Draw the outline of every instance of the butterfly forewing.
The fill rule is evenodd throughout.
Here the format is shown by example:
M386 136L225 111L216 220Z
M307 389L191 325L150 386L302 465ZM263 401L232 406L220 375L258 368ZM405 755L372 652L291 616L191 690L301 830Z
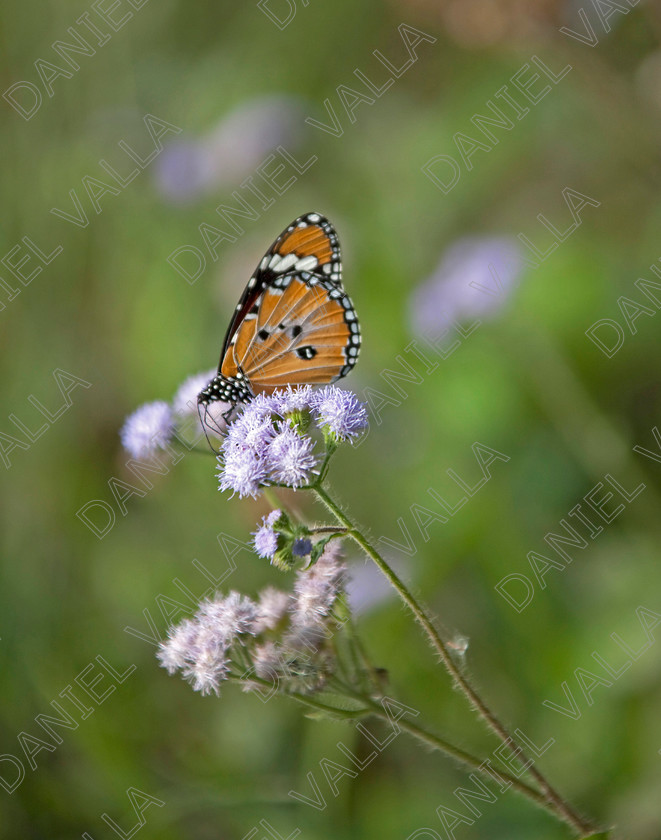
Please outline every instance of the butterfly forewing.
M219 368L221 370L232 338L245 319L256 314L260 306L262 293L287 272L306 271L318 273L337 286L341 286L341 261L338 237L333 227L327 219L319 214L308 213L293 221L274 242L264 256L245 289L237 306L224 341Z

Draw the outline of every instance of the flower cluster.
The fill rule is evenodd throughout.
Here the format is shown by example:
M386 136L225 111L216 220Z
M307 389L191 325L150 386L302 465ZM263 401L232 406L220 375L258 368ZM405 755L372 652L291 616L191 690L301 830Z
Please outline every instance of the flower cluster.
M247 405L235 420L228 427L224 418L231 406L220 401L206 408L202 422L205 433L217 437L227 431L221 450L220 467L220 489L230 489L242 496L255 496L262 485L280 484L296 489L310 482L318 465L314 452L314 441L306 433L313 419L322 431L328 444L332 445L355 438L368 426L366 408L353 393L329 385L316 391L307 385L275 391L271 396L259 395ZM198 414L197 396L214 377L215 370L190 376L181 384L171 403L157 401L144 404L126 418L120 433L123 448L134 458L142 459L168 447L185 422Z
M255 550L258 556L270 560L272 564L283 570L291 569L299 559L310 558L313 551L312 532L303 524L294 524L286 513L280 510L276 509L262 519L261 523L257 530L253 533ZM318 545L313 560L316 560L327 540Z
M178 670L202 694L219 693L220 683L231 677L242 680L245 690L261 690L262 686L254 677L273 683L283 690L311 692L321 689L332 670L334 661L328 641L334 629L333 606L344 587L346 569L335 541L326 546L321 557L311 569L297 572L293 595L270 587L262 592L257 603L235 592L202 602L195 617L170 628L168 639L160 645L158 656L160 663L171 674Z
M314 440L306 433L312 419L323 432L327 443L333 446L356 437L367 425L367 410L352 393L329 385L315 392L308 385L297 388L276 391L271 395L260 394L246 406L238 418L230 425L219 456L220 490L230 489L241 497L256 496L262 486L277 484L297 489L312 482L318 471L319 464L314 452Z
M142 459L168 447L180 426L191 417L198 415L197 396L215 375L217 371L213 370L191 376L184 381L177 391L171 403L160 401L145 403L127 417L120 432L120 437L123 447L133 458ZM210 434L218 434L217 429L210 425L206 428Z

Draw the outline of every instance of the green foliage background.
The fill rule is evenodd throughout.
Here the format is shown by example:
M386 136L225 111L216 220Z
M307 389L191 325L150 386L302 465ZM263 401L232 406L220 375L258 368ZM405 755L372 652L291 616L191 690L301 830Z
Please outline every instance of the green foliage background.
M234 299L267 245L292 218L314 208L334 220L343 243L345 283L361 316L364 340L361 361L346 387L395 393L383 378L412 339L407 319L408 296L455 238L464 234L523 233L544 248L552 240L535 216L541 212L562 231L572 222L560 191L568 186L602 202L582 211L582 224L537 270L529 269L499 318L486 322L419 384L401 383L407 397L385 408L362 447L336 456L331 477L338 497L375 538L403 539L396 520L403 518L416 545L406 564L406 575L447 632L469 637L468 670L504 719L539 744L555 738L541 766L578 808L636 840L659 838L661 665L655 643L611 686L597 686L588 705L573 672L579 667L603 674L591 654L595 651L617 669L627 661L611 632L639 649L646 639L635 611L640 605L661 614L659 463L632 451L635 444L655 451L652 427L659 424L659 316L641 316L632 336L616 303L621 295L652 305L633 284L658 262L660 113L648 75L658 64L659 9L644 3L611 18L607 34L591 6L584 6L600 42L593 48L559 32L563 20L551 16L531 35L459 44L430 6L403 2L309 3L282 32L255 3L151 1L93 57L80 56L80 71L58 81L29 122L2 101L2 255L27 235L45 251L61 243L63 253L11 301L1 288L2 433L19 437L10 414L34 430L43 423L28 396L55 410L63 403L52 373L60 368L92 384L71 392L72 406L28 449L15 449L2 476L1 752L23 758L27 776L13 795L0 790L1 838L113 837L104 812L127 830L136 821L125 792L132 786L166 803L147 809L140 839L242 838L263 818L286 838L298 827L306 838L408 838L425 825L445 837L435 808L460 806L452 791L470 783L465 773L401 735L356 779L343 778L334 797L318 765L321 758L342 762L337 742L369 752L353 726L309 720L283 698L266 703L229 688L220 699L201 697L157 667L153 646L123 628L148 632L144 609L165 632L158 596L181 600L175 577L198 596L207 586L192 559L219 576L229 566L217 535L244 542L267 506L218 494L212 460L189 454L142 498L133 497L107 537L100 541L75 514L90 499L112 500L108 479L133 480L117 438L124 416L146 400L169 399L185 376L213 366ZM327 122L323 101L329 97L345 129L340 138L307 126L299 161L316 154L318 162L189 286L166 261L178 244L200 244L197 226L232 198L230 186L183 207L166 203L155 188L151 166L117 196L106 196L84 229L50 215L51 207L68 208L72 188L87 202L82 176L104 177L97 161L117 157L120 138L150 148L141 118L149 112L198 136L244 100L274 92L301 96L308 116ZM361 618L360 627L376 662L389 670L392 693L464 747L489 755L495 745L467 713L403 608L390 599ZM530 574L527 552L550 553L543 539L608 472L629 490L644 481L646 490L563 571L551 571L529 607L518 614L493 588L508 573ZM434 154L457 155L454 133L477 134L469 119L535 54L557 73L569 62L572 71L487 153L478 151L448 195L436 188L420 169ZM37 78L34 60L57 61L50 45L92 7L71 0L31 5L7 0L2 7L2 86ZM129 677L73 731L60 729L62 744L36 755L37 770L29 769L16 735L43 735L35 720L98 655ZM405 22L438 39L418 46L419 61L374 104L357 107L352 124L338 101L337 85L359 86L353 69L377 77L376 48L398 65L407 57L397 27ZM566 830L509 793L456 833L457 838L561 838ZM481 477L470 447L476 440L511 457L492 465L492 479L446 524L432 523L424 536L412 518L411 505L429 505L429 486L453 502L460 495L445 471L451 468L473 485ZM280 574L243 550L224 585L252 594L266 584L285 585ZM609 360L584 334L599 318L618 318L627 331L623 348ZM323 812L292 800L289 790L311 794L306 775L313 771L329 804ZM544 699L565 705L563 680L575 695L582 715L575 721L542 705ZM310 517L323 515L306 499L295 499Z

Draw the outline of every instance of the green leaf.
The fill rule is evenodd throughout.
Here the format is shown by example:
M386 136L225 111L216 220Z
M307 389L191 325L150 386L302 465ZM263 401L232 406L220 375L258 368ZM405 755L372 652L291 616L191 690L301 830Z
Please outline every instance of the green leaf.
M367 716L372 713L371 708L366 705L363 701L344 695L330 692L318 694L315 698L329 708L325 709L316 709L310 708L306 710L306 716L313 718L322 718L338 720L351 720Z
M314 544L311 553L310 558L310 562L308 568L312 566L318 561L322 554L324 549L328 542L332 539L334 535L332 534L322 538Z

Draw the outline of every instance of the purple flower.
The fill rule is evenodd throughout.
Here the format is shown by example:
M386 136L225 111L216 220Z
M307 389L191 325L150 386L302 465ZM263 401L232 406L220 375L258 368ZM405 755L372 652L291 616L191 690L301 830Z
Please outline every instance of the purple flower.
M440 339L450 322L467 320L496 315L515 286L523 265L521 250L515 239L506 237L474 237L461 238L447 249L433 274L414 291L410 299L410 322L415 333L431 339Z
M188 202L207 190L209 180L212 176L213 168L209 153L199 141L188 139L179 139L172 142L162 151L157 160L154 169L155 179L157 187L164 196L174 202Z
M262 519L262 524L254 534L253 533L255 550L259 557L272 560L278 548L278 536L273 527L282 514L282 510L276 509Z
M231 490L236 493L242 498L249 496L255 497L258 493L261 485L267 478L267 467L266 460L250 449L242 449L237 446L227 448L223 445L224 460L219 462L219 490Z
M352 393L329 385L316 393L308 386L275 391L271 396L260 394L243 408L242 412L230 425L222 446L219 461L220 489L230 489L242 496L257 494L259 487L271 483L282 484L295 489L309 483L316 474L317 461L313 452L314 442L306 432L309 422L306 412L310 412L324 432L337 442L349 440L367 427L367 415L365 407ZM299 413L299 419L290 420Z
M172 406L174 413L181 416L193 414L197 414L198 410L197 399L198 395L215 376L217 371L214 370L194 375L187 378L181 385L174 396Z
M316 462L312 454L313 442L310 437L301 435L289 427L284 427L274 438L268 448L268 455L269 473L273 480L293 488L297 488L309 482Z
M357 615L365 614L380 605L396 597L395 592L390 584L375 564L370 561L361 564L357 563L351 566L346 586L347 597L352 614ZM410 577L410 565L405 558L390 557L386 558L398 575L406 580Z
M245 451L249 450L262 457L266 456L267 447L276 435L276 429L269 415L260 417L255 411L243 415L230 425L227 438L227 449L233 448L239 448Z
M246 101L224 116L211 130L197 139L177 139L165 147L155 163L154 174L156 185L165 198L175 203L186 203L209 193L217 192L220 188L238 185L259 166L270 152L280 145L292 151L299 145L302 134L301 126L303 122L302 103L290 97L270 96Z
M144 458L157 450L166 448L172 437L174 430L173 416L170 406L162 401L155 401L141 406L127 418L120 432L120 436L123 447L135 458Z
M319 427L328 429L337 441L344 441L356 436L368 426L367 412L365 407L352 392L343 390L330 384L313 395L311 402L312 406L318 413L317 423Z
M310 408L313 394L312 388L308 385L294 387L288 386L286 390L280 390L275 392L273 396L277 412L280 416L284 417L288 414L295 412L302 412Z

